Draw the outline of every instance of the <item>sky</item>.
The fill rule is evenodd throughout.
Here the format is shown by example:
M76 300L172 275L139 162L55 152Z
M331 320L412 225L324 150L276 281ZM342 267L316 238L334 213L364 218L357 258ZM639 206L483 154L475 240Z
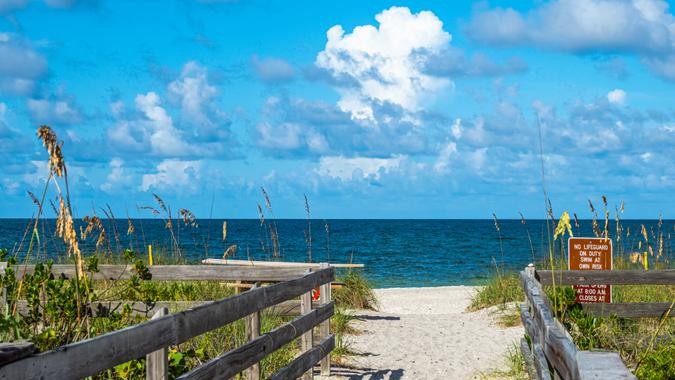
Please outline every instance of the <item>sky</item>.
M175 208L188 208L198 217L256 218L264 186L277 218L305 217L304 194L314 218L491 218L494 212L499 218L545 218L545 190L557 216L565 209L589 219L588 199L598 206L605 194L611 211L625 201L625 218L675 218L675 17L672 3L658 0L589 0L460 2L306 1L206 1L0 0L0 217L29 217L37 212L26 191L41 195L49 172L47 153L34 133L41 124L50 125L62 140L75 216L92 215L108 205L119 215L152 217L142 206L153 203L153 192Z

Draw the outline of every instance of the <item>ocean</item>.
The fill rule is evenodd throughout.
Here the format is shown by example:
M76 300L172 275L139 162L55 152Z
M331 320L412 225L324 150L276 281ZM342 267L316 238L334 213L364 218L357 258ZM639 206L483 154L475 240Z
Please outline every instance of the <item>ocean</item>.
M310 220L312 262L351 262L364 264L363 274L377 287L406 287L480 284L493 274L497 266L509 270L518 270L533 262L542 262L548 255L547 225L545 220L529 220L523 225L520 220L500 220L498 232L493 220ZM220 258L229 245L238 245L237 254L231 258L261 260L274 259L269 226L277 226L280 259L287 261L306 261L309 255L307 233L309 221L288 219L266 220L262 228L259 220L243 219L227 220L227 240L222 239L222 219L196 220L197 226L191 227L173 219L174 232L182 257L190 262L198 262L205 257ZM140 253L146 252L147 245L152 244L154 255L172 255L173 240L162 219L132 219L136 232L127 236L128 220L103 221L109 243L104 246L118 252L129 247ZM645 224L654 250L659 249L651 234L658 236L658 220L627 220L622 222L624 238L620 241L614 241L615 251L631 252L638 249L639 240L645 240L640 233L641 225ZM16 252L21 245L20 255L25 253L31 233L25 235L30 219L1 219L0 224L0 247ZM33 252L34 257L63 257L65 253L64 245L53 236L55 220L42 220L39 227L40 235L39 249ZM663 257L673 257L670 233L674 231L675 221L666 220L661 227L664 238ZM573 227L574 236L593 236L591 220L581 220L579 228ZM79 243L86 256L95 251L95 242L98 235L96 231L87 239ZM610 220L609 228L610 236L614 236L615 224ZM79 231L82 222L78 220L75 227ZM119 244L115 238L115 226L118 232ZM604 220L599 220L600 228L604 228ZM625 236L629 228L631 236Z

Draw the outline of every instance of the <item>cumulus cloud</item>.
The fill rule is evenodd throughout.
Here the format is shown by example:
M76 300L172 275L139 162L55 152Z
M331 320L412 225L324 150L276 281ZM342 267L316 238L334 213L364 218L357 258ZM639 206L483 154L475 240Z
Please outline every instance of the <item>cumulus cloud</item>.
M123 103L119 101L114 102L109 106L116 120L116 124L107 130L107 136L118 153L143 152L162 157L219 156L223 158L235 157L237 145L230 131L230 121L217 103L218 90L208 82L208 73L206 69L194 62L188 62L184 66L178 78L170 82L167 87L168 104L164 103L161 96L153 91L136 95L133 110L127 111ZM176 108L171 108L172 103Z
M454 78L465 77L470 77L501 76L513 74L519 74L528 71L528 65L522 58L516 57L512 57L502 64L494 61L486 55L479 52L468 58L464 52L458 49L447 49L449 50L441 55L427 61L425 65L425 71L430 74L438 76L446 76Z
M178 78L168 84L168 94L169 100L180 106L181 123L191 128L195 139L202 141L224 141L230 137L230 126L231 122L217 103L218 89L208 82L208 70L194 61L190 61L184 65Z
M414 14L406 7L393 7L375 15L378 26L368 25L356 26L351 33L346 33L340 24L328 29L326 47L318 54L315 65L327 71L335 78L348 78L340 81L355 83L355 86L340 88L341 98L338 104L340 108L350 113L355 119L373 119L372 102L389 102L409 111L416 111L422 99L450 85L450 80L423 73L423 65L430 55L440 54L447 46L451 39L451 35L443 30L443 24L432 12L424 11Z
M371 177L377 180L384 173L388 173L391 171L396 170L407 157L402 155L398 155L390 158L347 157L339 156L327 156L320 159L318 168L316 170L319 175L340 179L346 181Z
M198 182L201 176L201 162L197 160L188 161L184 161L173 159L162 160L157 166L155 173L143 174L140 189L143 191L148 191L153 189L160 190L168 190L179 193L184 192L195 192L198 188Z
M258 56L254 55L251 60L252 65L257 76L260 80L266 83L273 84L288 82L295 78L295 69L286 61L279 58L258 58Z
M131 184L133 177L127 170L124 166L124 161L117 157L110 160L109 165L110 170L108 174L104 183L100 187L101 190L107 192L112 193L118 190Z
M78 107L74 105L72 99L62 98L55 98L51 99L28 99L26 105L31 119L34 124L65 125L71 125L80 123L83 118L82 114Z
M38 81L46 76L47 72L47 61L33 47L30 42L10 33L0 33L0 72L0 94L11 95L27 95L34 92Z
M261 119L256 126L252 137L258 147L268 154L280 157L295 156L316 157L322 155L355 155L378 157L400 154L419 154L427 151L437 135L442 132L440 126L446 121L442 116L416 112L411 119L408 112L392 104L372 104L373 116L378 120L377 124L367 123L361 120L354 120L349 112L342 110L339 106L322 102L312 102L301 99L282 97L269 97L261 110ZM417 122L420 118L426 121L423 129Z
M160 96L154 92L150 92L137 95L135 99L135 106L140 115L130 120L121 120L113 127L108 130L107 135L117 148L123 151L147 152L149 148L151 154L162 156L186 156L194 153L194 148L184 141L182 132L174 127L173 120L162 106Z
M621 105L625 104L626 98L626 93L624 90L620 89L614 89L607 94L607 100L611 103Z
M521 13L511 8L477 8L471 20L466 27L467 34L475 41L496 46L512 46L533 45L575 53L609 53L624 52L638 54L656 74L675 80L675 17L670 12L668 2L660 0L558 0L543 3L538 7L525 13Z
M457 144L454 142L448 142L441 150L436 161L434 165L434 170L438 172L447 172L453 156L457 154Z

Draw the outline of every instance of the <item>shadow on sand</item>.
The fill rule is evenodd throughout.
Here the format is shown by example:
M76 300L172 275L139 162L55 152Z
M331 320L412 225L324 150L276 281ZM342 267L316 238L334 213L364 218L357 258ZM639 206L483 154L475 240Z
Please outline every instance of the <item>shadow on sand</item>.
M354 315L354 318L361 320L399 320L402 318L395 316L387 316L367 315Z
M389 369L380 370L369 368L358 369L342 368L332 368L332 374L345 377L350 380L358 380L362 379L373 380L399 380L403 377L404 369L397 369L393 370Z

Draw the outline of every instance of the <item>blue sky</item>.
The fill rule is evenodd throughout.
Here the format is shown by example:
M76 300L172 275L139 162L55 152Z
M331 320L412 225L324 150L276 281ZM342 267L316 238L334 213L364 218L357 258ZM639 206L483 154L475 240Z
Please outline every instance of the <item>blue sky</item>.
M675 17L670 2L650 0L621 1L581 0L498 2L344 2L208 1L144 2L89 0L0 0L0 195L0 217L28 217L36 211L25 191L39 192L48 173L46 153L34 135L40 123L52 126L64 143L76 216L84 216L109 204L119 214L150 217L136 206L150 203L155 192L176 208L189 208L199 217L256 217L261 185L269 192L277 217L304 217L303 194L307 194L316 218L490 218L493 212L502 218L545 217L541 169L543 157L545 183L556 215L566 209L590 218L587 202L607 194L611 208L624 200L628 218L675 218L675 102Z

